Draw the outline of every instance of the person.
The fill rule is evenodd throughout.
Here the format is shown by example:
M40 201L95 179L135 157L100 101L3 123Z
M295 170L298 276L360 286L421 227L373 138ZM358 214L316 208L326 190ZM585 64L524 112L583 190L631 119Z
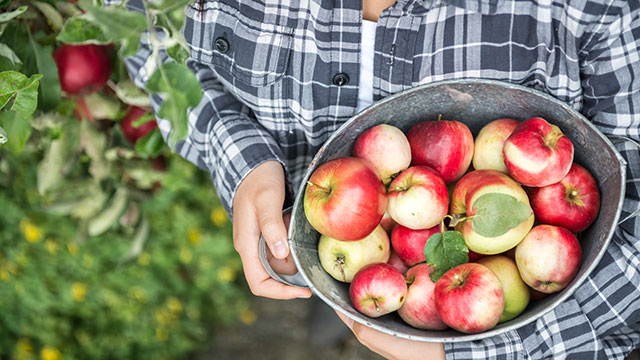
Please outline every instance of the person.
M295 272L290 256L282 212L299 190L299 183L314 154L330 135L362 107L403 90L435 81L464 78L483 78L524 85L550 94L581 112L604 133L640 140L640 0L416 0L310 1L229 0L221 1L199 1L187 8L187 18L183 32L191 50L188 64L202 84L204 95L200 104L188 113L189 133L174 151L210 173L217 193L232 219L234 244L243 264L246 279L253 294L278 299L311 297L310 290L283 285L271 279L258 260L258 238L262 233L281 270ZM419 343L397 339L345 320L356 335L369 348L389 358L521 359L556 358L621 358L640 344L640 221L631 216L640 205L640 151L631 141L615 145L628 163L626 196L622 209L622 221L597 268L570 298L531 324L481 341L439 344ZM137 53L125 61L132 79L142 88L150 75L143 66L150 52L144 39ZM171 129L167 120L157 119L165 138ZM154 94L152 104L156 110L163 99ZM142 10L142 4L132 0L128 6Z

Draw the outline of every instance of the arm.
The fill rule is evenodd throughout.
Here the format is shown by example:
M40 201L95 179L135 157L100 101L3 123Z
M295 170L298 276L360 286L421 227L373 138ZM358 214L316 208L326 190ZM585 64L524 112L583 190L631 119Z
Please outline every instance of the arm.
M246 278L253 293L262 296L284 299L311 296L310 290L286 286L271 279L258 260L258 238L262 232L272 253L279 259L285 259L289 254L286 231L281 211L285 196L285 161L280 147L268 132L254 119L250 110L236 99L220 82L209 65L188 60L187 65L194 73L201 84L204 94L199 105L189 111L185 118L188 123L188 134L183 141L178 142L174 150L184 158L210 173L218 195L224 207L234 219L233 223L234 245L242 259ZM130 76L138 86L143 88L151 75L145 65L151 53L150 45L144 35L136 54L124 60ZM170 121L158 118L158 126L166 140L171 130ZM152 108L156 114L164 98L156 94L151 97ZM127 5L130 10L144 11L142 1L130 1ZM163 52L163 61L170 61L169 57ZM184 34L188 39L190 34Z

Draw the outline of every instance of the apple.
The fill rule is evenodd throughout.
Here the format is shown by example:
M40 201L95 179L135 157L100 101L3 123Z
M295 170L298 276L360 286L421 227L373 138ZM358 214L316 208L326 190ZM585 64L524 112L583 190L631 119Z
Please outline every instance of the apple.
M435 305L438 313L443 322L453 329L466 333L478 333L493 328L499 321L504 309L505 301L502 284L496 274L486 266L476 263L464 263L449 270L435 283L434 295Z
M557 126L550 124L542 118L534 117L519 124L505 142L503 150L504 161L509 173L513 179L526 186L539 187L550 185L560 181L568 172L573 161L574 149L572 143Z
M516 226L511 228L504 234L493 237L484 236L476 232L473 228L473 217L476 213L476 201L485 194L503 194L511 196L521 203L530 208L529 198L523 188L507 175L495 170L475 170L465 175L456 183L451 202L451 214L456 215L465 219L456 225L456 229L462 233L466 244L470 250L480 254L491 255L504 252L516 246L527 234L534 224L534 215L532 210L530 216Z
M409 268L392 248L391 249L389 259L387 263L397 269L400 273L404 275L407 271Z
M531 203L535 216L540 223L561 226L575 233L579 233L591 225L596 218L600 207L600 198L598 186L592 175L581 165L574 163L565 177L557 183L537 188L532 188L529 193Z
M387 197L385 187L374 171L365 160L352 157L344 157L331 160L321 165L312 173L305 190L303 202L306 217L310 224L320 233L335 239L345 241L353 241L361 239L370 234L379 224L386 209Z
M157 122L153 119L144 123L137 127L132 124L144 115L149 113L150 110L135 106L129 106L125 115L120 122L120 127L125 138L134 146L138 140L146 135L151 131L157 127Z
M504 310L500 318L499 323L505 322L514 318L524 311L528 304L530 299L529 287L521 278L518 269L514 260L502 255L490 255L478 260L477 263L484 265L493 271L498 277L502 283L504 295Z
M112 69L108 51L109 46L89 44L77 45L70 45L66 44L59 47L54 51L53 56L55 62L57 66L60 83L62 90L69 94L86 94L101 89L107 82L111 74Z
M359 158L369 161L381 180L386 184L390 183L394 175L408 168L411 162L411 149L408 141L405 135L401 130L394 126L386 124L380 124L365 131L358 136L354 144L353 151L353 156Z
M372 233L362 239L355 241L341 241L322 235L318 243L318 254L321 265L332 277L339 281L346 282L351 282L356 272L365 266L373 263L386 262L389 260L390 252L390 244L388 236L382 227L378 225Z
M474 142L472 134L467 126L461 122L442 120L436 121L425 121L417 123L408 131L407 136L411 149L411 165L425 165L437 170L446 184L456 181L467 171L472 160L474 148Z
M477 253L471 250L468 250L468 254L469 262L475 262L480 259L486 256L487 255Z
M390 235L393 229L397 224L391 217L387 209L385 212L381 220L380 225L384 228L386 232Z
M399 316L408 324L419 329L432 330L444 330L448 326L441 320L435 307L434 294L435 283L431 280L430 275L431 271L429 265L423 263L414 266L409 269L405 276L408 287L407 295L404 303L398 311Z
M398 175L391 183L388 188L388 210L391 217L399 224L412 229L427 229L439 224L448 212L449 197L446 185L438 173L427 166L412 166Z
M424 253L424 248L427 241L430 236L436 233L440 233L441 229L440 225L436 225L428 229L423 229L417 230L411 229L402 225L398 225L393 230L391 234L391 243L393 249L403 261L406 264L410 267L422 262L426 261Z
M487 124L483 127L475 138L474 151L472 162L474 169L478 170L483 169L491 169L507 173L507 168L504 163L503 150L504 144L507 139L520 122L514 119L505 118L495 120Z
M575 276L580 268L581 254L581 247L575 235L565 228L557 226L543 224L533 228L516 248L516 263L522 278L533 289L543 293L553 293L561 290L567 286Z
M399 309L404 302L407 294L407 287L404 276L396 269L390 265L385 263L369 264L357 272L352 281L349 288L349 293L352 304L356 310L370 317L375 318L390 313Z

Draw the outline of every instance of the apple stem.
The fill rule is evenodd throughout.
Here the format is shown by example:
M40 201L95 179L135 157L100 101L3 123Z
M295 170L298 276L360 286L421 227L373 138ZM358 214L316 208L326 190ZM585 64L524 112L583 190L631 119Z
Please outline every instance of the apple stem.
M442 119L442 114L439 114L438 117L437 121L441 121Z
M310 181L307 181L307 183L309 186L318 188L323 191L330 194L331 190L319 185L315 184Z
M346 282L346 276L344 271L345 261L345 256L341 254L338 254L336 260L336 264L339 269L342 276L343 281Z
M380 309L378 303L377 298L374 298L372 299L377 313L378 311L379 313Z

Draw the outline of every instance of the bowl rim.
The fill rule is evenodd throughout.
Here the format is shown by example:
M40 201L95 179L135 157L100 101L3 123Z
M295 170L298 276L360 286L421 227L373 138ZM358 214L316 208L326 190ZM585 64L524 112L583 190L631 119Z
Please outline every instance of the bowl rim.
M608 138L590 121L586 117L566 103L548 94L530 87L502 81L485 79L456 79L438 81L417 86L388 96L378 101L351 117L339 127L333 133L321 146L306 169L295 198L291 215L291 220L295 219L303 197L306 184L317 164L318 158L330 144L348 128L354 119L364 116L376 108L411 94L428 88L451 85L491 85L524 92L550 101L578 118L594 131L613 151L617 158L621 174L619 186L621 194L613 221L615 225L608 230L602 250L597 253L592 263L586 267L582 276L575 278L570 285L557 294L556 298L542 311L500 328L495 327L485 332L470 334L460 333L460 336L443 336L439 337L427 336L417 336L391 330L387 328L370 322L368 317L355 311L349 312L338 305L316 288L301 265L292 236L295 232L292 220L288 229L288 241L292 256L299 273L313 293L324 302L347 317L364 325L387 334L410 340L441 343L446 342L462 342L479 340L498 335L521 328L537 320L554 309L560 304L569 298L588 277L599 263L604 255L618 226L626 187L626 161Z

